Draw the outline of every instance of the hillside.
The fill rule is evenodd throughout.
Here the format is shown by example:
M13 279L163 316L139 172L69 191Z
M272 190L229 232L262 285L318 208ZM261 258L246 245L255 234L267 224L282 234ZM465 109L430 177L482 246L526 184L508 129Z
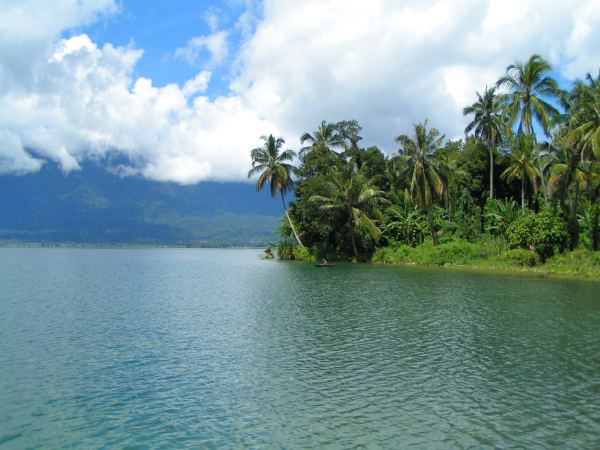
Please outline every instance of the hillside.
M8 175L0 176L0 241L90 244L165 244L215 246L262 245L273 241L275 228L282 213L280 202L270 198L266 192L257 193L251 183L228 183L206 182L191 186L155 182L135 177L122 177L112 174L96 164L88 164L80 171L65 175L53 165L46 164L40 172L19 176Z

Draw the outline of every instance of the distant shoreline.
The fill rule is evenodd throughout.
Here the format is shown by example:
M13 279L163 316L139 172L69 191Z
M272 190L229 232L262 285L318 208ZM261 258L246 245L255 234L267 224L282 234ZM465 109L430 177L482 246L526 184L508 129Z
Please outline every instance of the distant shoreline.
M262 250L267 248L268 244L255 246L249 245L199 245L177 244L113 244L91 243L51 243L29 242L0 242L0 249L5 248L57 248L90 249L179 249L247 249Z

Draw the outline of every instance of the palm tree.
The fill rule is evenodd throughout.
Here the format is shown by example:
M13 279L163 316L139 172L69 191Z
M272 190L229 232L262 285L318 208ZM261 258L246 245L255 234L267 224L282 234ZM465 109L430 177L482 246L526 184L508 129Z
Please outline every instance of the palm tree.
M518 134L524 134L533 135L535 142L534 121L540 125L548 137L550 129L560 116L558 109L551 104L548 100L559 100L560 93L557 82L547 74L551 69L551 65L539 55L535 54L524 64L517 62L508 66L505 75L496 82L498 88L508 88L509 92L502 97L505 102L505 114L508 126L511 127L518 122Z
M364 227L377 242L381 233L372 216L378 212L376 207L389 201L384 197L384 193L365 176L363 169L357 169L355 163L348 163L341 167L333 165L319 195L312 195L309 200L321 203L322 209L336 209L346 214L353 252L355 257L359 257L356 241L356 227Z
M396 137L396 141L401 145L400 154L396 157L403 161L404 171L410 181L409 188L411 195L428 217L431 235L435 246L438 242L435 231L431 209L436 196L442 196L445 189L445 183L442 175L444 171L443 165L434 154L440 146L444 138L435 127L427 131L427 121L414 125L415 133L414 137L403 134Z
M551 174L548 183L549 191L553 194L559 194L561 203L564 203L566 197L569 193L570 188L573 183L581 185L584 181L585 176L582 167L583 164L580 149L572 145L569 136L569 130L565 127L561 127L554 136L552 143L548 144L549 154L550 160L549 165ZM575 205L571 205L571 214L575 217L577 212L572 209Z
M478 100L471 105L463 109L463 115L474 115L473 120L469 123L465 129L465 135L472 131L475 135L480 138L485 142L489 152L490 162L489 187L489 198L493 198L493 184L494 162L493 147L499 143L501 139L504 122L502 114L502 107L501 98L496 93L496 87L489 88L486 86L483 96L476 92Z
M342 139L345 150L352 149L358 149L358 143L362 138L359 133L361 132L362 128L356 120L348 120L350 121L343 120L345 121L338 122L335 126L339 134Z
M248 173L248 178L260 173L256 183L256 190L259 191L268 183L272 198L279 192L281 197L285 214L294 235L299 245L303 245L288 213L285 198L285 193L291 189L293 185L291 173L295 167L287 162L292 161L296 154L294 151L288 149L282 152L279 151L285 142L283 138L275 138L272 134L268 136L261 136L261 139L266 142L262 146L251 150L252 168Z
M570 143L580 145L581 155L582 159L589 160L593 154L596 159L600 160L600 70L598 77L595 81L589 73L586 78L588 82L587 85L582 82L577 82L571 94L572 105L571 114L571 124L572 130L569 136Z
M307 142L311 144L300 149L300 155L302 156L310 151L320 151L338 156L340 155L332 149L335 147L340 147L344 145L344 140L337 129L335 124L328 123L323 120L317 131L313 133L304 133L300 139L301 144Z
M536 141L534 129L534 121L539 124L546 136L550 136L550 127L559 121L561 114L549 101L554 100L560 100L562 95L556 81L548 73L551 69L551 65L539 55L533 54L525 64L517 62L508 66L505 75L497 81L497 86L508 88L510 92L503 96L505 103L505 114L509 131L518 121L518 135L525 134L533 136L534 145ZM539 157L537 160L545 202L547 203L547 193L544 174L541 168L541 163Z
M538 170L535 165L535 159L533 147L533 138L530 136L519 136L514 144L510 157L510 165L500 176L508 181L515 179L521 180L521 207L523 212L525 209L525 183L528 179L535 190L535 181L538 174Z

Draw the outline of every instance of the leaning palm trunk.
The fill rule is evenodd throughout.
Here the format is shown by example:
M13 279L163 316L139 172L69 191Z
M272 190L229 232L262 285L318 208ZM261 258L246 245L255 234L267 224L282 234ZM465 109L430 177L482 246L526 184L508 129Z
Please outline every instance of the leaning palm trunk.
M281 196L285 215L291 228L296 240L301 247L304 247L295 228L287 210L286 206L283 192L281 192Z

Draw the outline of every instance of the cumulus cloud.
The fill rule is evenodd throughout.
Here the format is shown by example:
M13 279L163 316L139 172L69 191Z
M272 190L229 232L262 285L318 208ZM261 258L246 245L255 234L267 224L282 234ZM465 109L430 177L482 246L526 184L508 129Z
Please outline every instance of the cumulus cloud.
M367 2L360 0L265 0L259 15L256 3L248 0L248 10L236 22L244 40L235 62L230 94L215 98L210 97L211 70L227 58L229 30L218 30L218 19L206 13L213 28L211 35L193 38L175 54L196 64L202 52L208 52L209 62L195 77L183 83L156 87L150 78L133 78L136 62L143 57L143 49L105 45L99 48L85 33L62 39L60 34L119 11L112 0L36 2L20 0L0 5L0 145L0 173L23 173L38 170L46 159L57 163L66 172L78 169L86 158L101 159L116 153L121 164L113 169L124 175L141 175L155 180L193 183L204 180L244 179L249 165L249 149L260 144L258 136L270 133L284 135L293 147L302 132L313 130L323 118L332 121L355 118L363 125L365 140L393 152L393 136L409 130L412 123L426 119L448 136L461 136L465 123L461 109L474 100L474 92L494 83L510 62L527 59L534 52L546 56L568 79L598 71L600 64L599 32L600 28L600 0L485 0L374 0Z
M539 53L550 59L569 78L597 70L600 64L600 48L597 44L600 22L598 1L564 0L447 0L443 1L345 0L315 1L265 0L264 19L240 56L244 68L232 88L248 99L253 109L260 114L266 114L289 134L298 136L300 132L313 129L321 118L336 120L353 117L363 124L366 140L393 151L392 137L409 129L411 124L427 118L449 136L461 136L465 123L461 109L474 100L474 92L494 83L503 73L506 66L516 60L524 60L534 53Z
M125 155L131 164L118 168L124 174L140 174L155 180L194 183L204 179L227 179L244 177L249 163L246 149L257 141L257 130L272 129L274 125L260 119L237 97L221 98L211 101L201 94L206 90L211 74L205 70L181 87L175 84L156 88L150 79L142 78L132 81L131 74L135 63L142 55L141 50L130 48L116 48L109 44L99 49L86 35L78 35L58 42L44 70L30 90L15 95L8 94L0 97L0 119L5 135L0 135L19 156L12 161L13 170L34 170L39 167L38 160L25 150L30 148L38 156L56 161L65 172L78 169L79 162L91 157L100 158L114 152Z

